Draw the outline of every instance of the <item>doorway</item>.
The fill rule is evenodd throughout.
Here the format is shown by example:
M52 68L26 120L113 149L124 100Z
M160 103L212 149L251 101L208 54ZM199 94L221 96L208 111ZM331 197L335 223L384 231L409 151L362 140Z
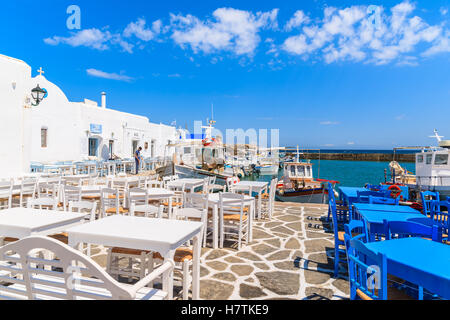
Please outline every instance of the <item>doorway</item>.
M138 141L136 140L132 140L132 156L133 158L136 150L137 150L138 146Z
M97 156L98 154L98 139L94 138L89 138L89 146L88 155L91 156Z

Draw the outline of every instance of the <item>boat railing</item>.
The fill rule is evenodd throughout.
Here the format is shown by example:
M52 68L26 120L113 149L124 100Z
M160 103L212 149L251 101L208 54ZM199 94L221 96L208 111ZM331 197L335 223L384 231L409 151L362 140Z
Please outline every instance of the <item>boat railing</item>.
M450 186L450 176L416 176L416 184L419 186L425 185L426 186Z

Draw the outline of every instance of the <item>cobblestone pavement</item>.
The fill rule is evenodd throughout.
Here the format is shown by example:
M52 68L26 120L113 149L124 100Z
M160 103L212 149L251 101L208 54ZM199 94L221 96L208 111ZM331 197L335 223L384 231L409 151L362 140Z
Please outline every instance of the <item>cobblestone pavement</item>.
M325 220L327 213L327 207L322 205L284 203L276 203L275 211L271 221L254 221L254 240L248 245L243 245L240 251L235 250L235 243L225 243L224 248L215 250L208 248L202 249L200 297L207 300L225 299L348 299L349 291L345 268L341 267L339 279L333 279L333 249L334 245L333 236ZM103 249L94 255L94 259L104 265L107 260ZM179 287L174 290L179 291Z

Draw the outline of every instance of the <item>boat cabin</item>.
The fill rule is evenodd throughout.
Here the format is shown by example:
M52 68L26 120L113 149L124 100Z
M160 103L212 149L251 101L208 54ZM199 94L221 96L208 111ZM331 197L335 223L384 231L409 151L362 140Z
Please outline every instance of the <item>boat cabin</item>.
M312 181L313 179L312 163L304 162L290 162L284 164L284 175L290 179L291 180L297 180Z
M442 144L441 148L424 149L422 152L416 154L416 177L417 185L438 186L450 186L450 178L449 149Z

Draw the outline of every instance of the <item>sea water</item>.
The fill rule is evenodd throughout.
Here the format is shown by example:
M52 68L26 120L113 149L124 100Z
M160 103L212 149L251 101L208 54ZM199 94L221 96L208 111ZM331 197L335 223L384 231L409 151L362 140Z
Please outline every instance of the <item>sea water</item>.
M339 181L340 183L336 186L363 187L366 183L375 184L385 182L385 168L387 172L387 180L390 180L389 162L359 161L322 160L311 160L313 167L314 178L316 178ZM262 181L270 182L273 176L259 175L254 175L243 178L243 180ZM415 174L415 163L399 163L403 168L414 174ZM283 171L281 168L277 177L280 178L283 176Z

